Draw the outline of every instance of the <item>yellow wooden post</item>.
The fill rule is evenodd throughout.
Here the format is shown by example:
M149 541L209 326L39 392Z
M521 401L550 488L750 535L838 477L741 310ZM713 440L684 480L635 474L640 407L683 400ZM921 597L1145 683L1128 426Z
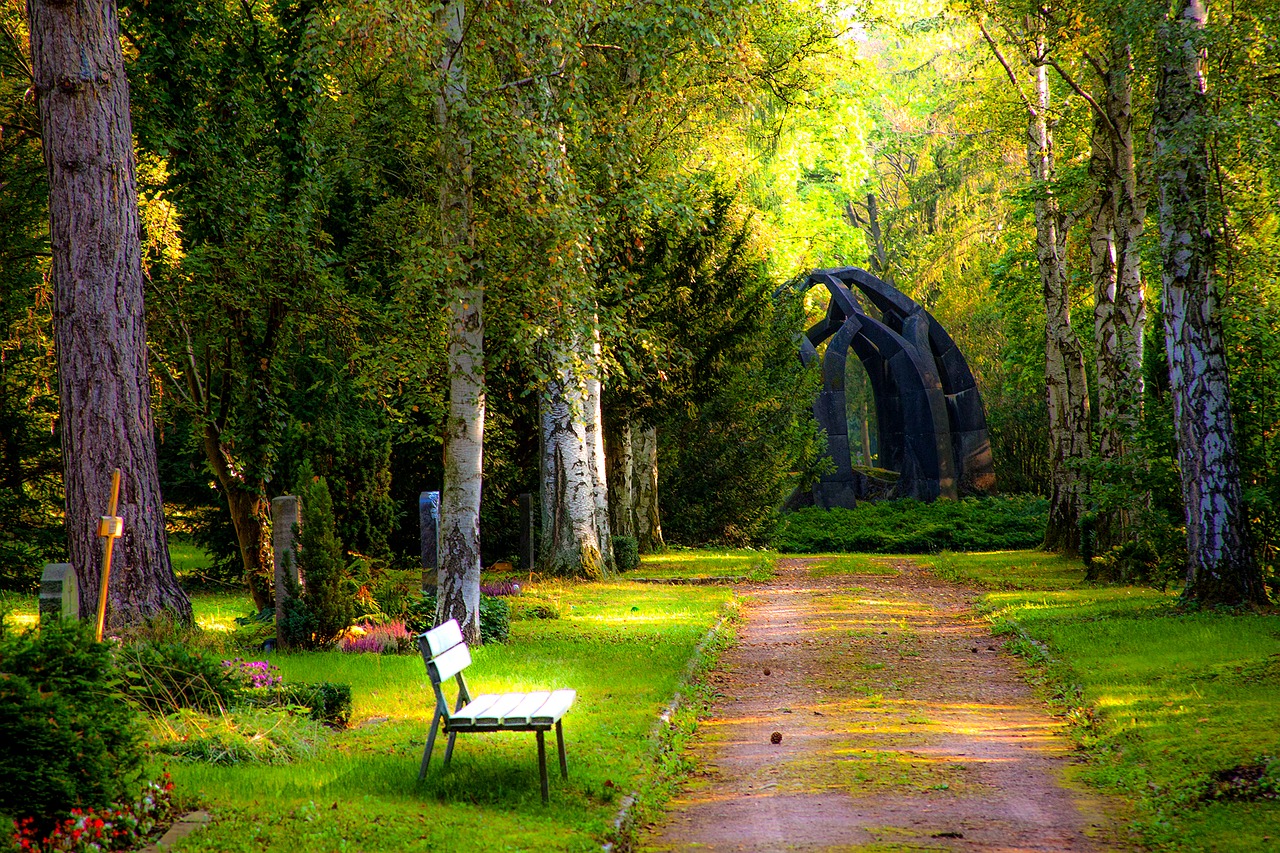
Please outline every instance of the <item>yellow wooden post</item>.
M103 638L105 611L114 540L122 535L123 518L115 516L117 512L121 474L120 469L115 469L112 476L111 496L107 515L100 518L98 535L106 539L100 580L96 635L99 643Z

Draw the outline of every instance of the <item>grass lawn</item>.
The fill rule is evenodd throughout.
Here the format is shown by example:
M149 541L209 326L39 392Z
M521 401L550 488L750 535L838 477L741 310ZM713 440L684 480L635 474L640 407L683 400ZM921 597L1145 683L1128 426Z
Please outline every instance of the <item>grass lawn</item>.
M748 549L691 549L674 547L663 553L642 556L640 567L628 572L626 576L654 579L742 579L752 581L763 581L771 577L776 556L773 552Z
M1090 759L1084 778L1135 803L1138 836L1154 849L1186 851L1259 851L1280 849L1280 801L1272 799L1280 790L1280 629L1280 616L1271 613L1183 612L1176 608L1176 595L1139 587L1087 585L1078 563L1033 551L975 554L944 554L919 560L945 576L992 589L980 605L1000 630L1013 636L1012 645L1035 663L1046 690L1072 719L1074 736ZM1245 780L1260 773L1261 780L1243 784L1237 799L1213 796L1215 775L1224 780Z
M566 687L578 690L578 700L564 720L570 773L567 783L558 778L552 753L551 805L541 804L533 734L460 735L450 770L442 770L443 741L439 741L427 781L416 778L431 712L430 689L420 657L320 653L253 655L278 665L286 680L345 682L353 686L355 708L350 730L329 735L315 756L282 766L168 763L179 793L193 798L213 812L213 824L177 845L179 850L597 850L609 834L622 797L645 784L652 775L649 735L657 718L681 684L696 645L734 597L730 587L639 584L623 581L588 584L528 582L521 601L550 604L560 618L515 620L509 644L478 649L467 677L473 693ZM199 623L214 630L250 609L247 597L199 594L193 597Z

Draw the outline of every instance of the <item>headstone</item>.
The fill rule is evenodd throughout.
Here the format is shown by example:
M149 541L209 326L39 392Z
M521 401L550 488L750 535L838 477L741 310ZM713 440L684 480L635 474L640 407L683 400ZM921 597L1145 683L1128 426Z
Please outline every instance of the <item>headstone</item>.
M534 568L536 556L535 549L534 517L533 510L533 497L531 493L521 493L519 497L520 519L520 532L519 555L521 571L531 572Z
M296 532L301 523L300 512L300 497L291 495L273 498L271 503L272 519L272 539L277 625L282 624L285 601L288 597L286 577L301 586L305 586L305 580L300 571L295 558L296 550Z
M422 588L425 593L435 594L438 582L439 556L439 523L440 493L436 491L420 492L419 509L421 540Z
M79 616L78 578L69 563L51 563L45 565L41 578L39 602L39 614L42 621L47 618L63 618L77 620Z

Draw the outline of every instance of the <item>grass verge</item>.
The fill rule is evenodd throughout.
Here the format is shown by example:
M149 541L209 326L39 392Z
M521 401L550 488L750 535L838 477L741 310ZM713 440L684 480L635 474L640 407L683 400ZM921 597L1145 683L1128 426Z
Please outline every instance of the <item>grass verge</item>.
M722 586L651 586L618 581L594 584L531 583L521 597L554 603L559 618L514 621L510 644L477 648L467 679L474 693L573 687L580 698L564 720L570 779L552 778L550 806L541 805L533 735L524 733L459 736L452 766L444 771L438 749L426 781L415 779L432 707L423 662L416 656L365 655L324 652L270 656L288 681L334 681L352 684L355 704L352 729L331 735L316 755L287 765L174 763L169 766L180 792L193 793L214 813L211 825L179 843L178 850L597 850L609 836L624 792L653 787L649 735L654 722L683 682L693 650L733 596L732 590ZM196 596L198 615L220 608Z
M749 549L695 549L672 547L662 553L642 555L640 567L627 573L624 577L680 581L722 579L740 579L753 582L767 581L772 577L776 556L774 552Z
M1280 617L1273 613L1179 611L1175 596L1140 587L1087 585L1078 563L1032 551L997 554L945 554L919 560L947 577L991 589L979 605L1000 632L1009 636L1009 647L1029 659L1045 693L1068 716L1075 741L1089 760L1083 779L1134 804L1136 835L1152 849L1178 851L1260 851L1280 849L1280 646Z

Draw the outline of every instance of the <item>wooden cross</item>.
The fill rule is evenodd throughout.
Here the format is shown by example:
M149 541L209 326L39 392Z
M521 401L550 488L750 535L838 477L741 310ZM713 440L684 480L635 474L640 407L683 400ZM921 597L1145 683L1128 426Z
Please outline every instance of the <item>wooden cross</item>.
M101 643L103 635L108 586L114 541L122 535L123 519L117 516L121 471L115 468L112 477L111 495L107 515L100 517L98 535L106 540L101 573L97 617L97 640Z

